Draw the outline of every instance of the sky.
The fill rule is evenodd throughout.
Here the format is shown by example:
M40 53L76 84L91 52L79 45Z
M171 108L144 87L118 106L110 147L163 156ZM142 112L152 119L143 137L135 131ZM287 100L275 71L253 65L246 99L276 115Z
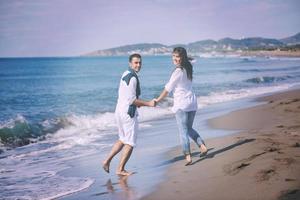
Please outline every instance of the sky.
M51 0L0 0L0 57L32 57L55 56L76 56L96 50L105 49L129 44L146 43L161 43L166 45L177 44L185 44L205 39L212 39L216 40L226 37L239 38L248 37L284 38L300 32L300 1L295 0L167 0Z

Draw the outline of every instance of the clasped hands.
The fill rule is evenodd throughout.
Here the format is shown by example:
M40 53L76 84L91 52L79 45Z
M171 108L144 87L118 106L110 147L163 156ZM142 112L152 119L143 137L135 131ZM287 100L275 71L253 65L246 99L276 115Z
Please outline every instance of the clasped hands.
M156 107L156 106L158 102L159 101L155 98L150 101L149 102L149 106L152 107Z

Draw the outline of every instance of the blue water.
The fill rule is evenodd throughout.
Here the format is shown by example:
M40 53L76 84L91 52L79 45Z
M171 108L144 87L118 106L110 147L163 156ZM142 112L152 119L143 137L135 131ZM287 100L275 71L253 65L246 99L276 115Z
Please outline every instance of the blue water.
M97 152L102 149L109 148L116 138L116 126L113 113L117 99L117 92L121 74L128 68L128 57L107 57L91 58L75 57L73 58L0 58L0 172L0 193L11 199L29 195L30 199L46 197L41 188L50 186L49 195L63 193L60 188L52 187L53 183L64 183L64 188L74 191L88 187L93 181L88 178L66 178L55 174L68 166L66 162L71 159ZM300 84L300 59L296 58L219 57L207 58L195 57L194 68L194 90L198 98L199 109L203 109L213 104L254 96L287 89ZM140 74L142 92L141 99L152 99L158 95L168 80L173 70L171 56L145 56ZM156 108L139 108L141 128L150 129L150 123L159 119L165 119L171 116L172 97L168 98ZM26 187L31 189L20 191L18 187L9 187L20 182L24 183ZM40 185L42 180L46 183ZM30 196L32 193L37 196ZM34 164L38 162L38 167Z
M59 128L72 124L67 116L74 116L94 115L107 112L113 113L117 98L117 92L120 76L127 67L127 57L111 57L89 58L76 57L78 58L0 58L0 129L0 138L4 132L30 138L56 132ZM218 102L232 98L232 93L243 96L252 95L252 91L239 91L248 89L270 87L296 83L300 82L300 61L296 59L243 58L196 58L194 65L194 89L198 97L208 97L213 94L221 94L213 100L220 98ZM173 68L170 56L149 56L143 58L143 65L141 73L142 98L150 99L158 95L171 74ZM206 99L202 105L209 103L212 99Z

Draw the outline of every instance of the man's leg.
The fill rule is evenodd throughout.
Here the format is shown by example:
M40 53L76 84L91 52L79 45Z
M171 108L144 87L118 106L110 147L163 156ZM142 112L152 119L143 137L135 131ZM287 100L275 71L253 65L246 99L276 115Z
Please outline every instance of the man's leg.
M119 153L122 149L124 145L119 139L114 145L109 155L106 160L103 161L103 168L108 174L109 172L109 166L111 161L115 155Z
M126 175L130 175L133 173L128 172L125 170L125 166L130 157L133 150L133 147L131 145L125 144L124 146L122 155L119 166L117 170L116 174L121 175L128 176Z

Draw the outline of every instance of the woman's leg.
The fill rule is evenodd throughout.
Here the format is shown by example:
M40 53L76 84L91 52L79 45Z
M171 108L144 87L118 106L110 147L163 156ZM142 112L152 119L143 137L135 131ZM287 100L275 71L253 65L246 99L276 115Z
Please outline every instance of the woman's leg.
M175 115L176 117L177 124L179 131L180 140L182 145L183 151L183 153L185 156L190 155L190 145L188 133L188 125L187 127L188 116L187 112L181 111L183 110L178 110Z
M200 149L202 153L206 153L207 152L207 148L206 148L204 140L202 139L200 135L196 130L192 128L196 111L192 111L188 112L188 122L187 120L188 128L188 134L194 141L198 146Z
M192 128L196 111L191 111L189 112L188 113L188 119L187 123L188 127L188 134L199 147L200 147L201 144L204 144L204 142L200 135L197 131Z

